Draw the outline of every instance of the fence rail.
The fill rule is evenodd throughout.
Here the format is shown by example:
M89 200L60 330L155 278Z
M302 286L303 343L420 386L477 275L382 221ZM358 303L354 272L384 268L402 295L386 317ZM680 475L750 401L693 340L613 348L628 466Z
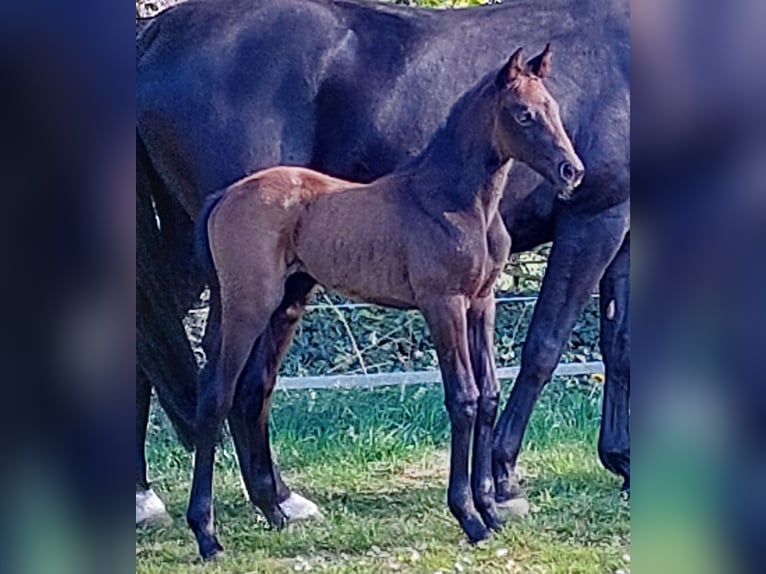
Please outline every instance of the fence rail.
M441 376L438 370L382 373L363 375L355 375L280 377L277 384L277 389L288 390L331 389L374 388L374 387L437 383L441 381ZM579 363L560 363L554 372L554 376L567 376L590 375L604 372L603 362L597 361ZM498 377L502 380L512 378L518 375L519 366L497 368Z
M306 306L307 311L316 310L339 309L381 308L380 307L369 303L339 303L335 304L327 303L317 303ZM497 304L533 302L537 301L539 295L519 295L517 296L500 296L495 299ZM599 298L598 293L594 293L591 298Z

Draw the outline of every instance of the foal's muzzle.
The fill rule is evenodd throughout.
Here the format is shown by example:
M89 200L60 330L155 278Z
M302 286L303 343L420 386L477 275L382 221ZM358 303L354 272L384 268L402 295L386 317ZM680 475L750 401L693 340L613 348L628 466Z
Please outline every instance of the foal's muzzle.
M579 161L576 165L568 161L562 161L559 166L559 175L561 186L561 190L558 196L562 199L570 199L573 190L581 183L585 173L584 166Z
M568 161L563 161L559 166L559 174L563 183L568 187L573 188L580 184L584 175L584 168L581 166L577 167Z

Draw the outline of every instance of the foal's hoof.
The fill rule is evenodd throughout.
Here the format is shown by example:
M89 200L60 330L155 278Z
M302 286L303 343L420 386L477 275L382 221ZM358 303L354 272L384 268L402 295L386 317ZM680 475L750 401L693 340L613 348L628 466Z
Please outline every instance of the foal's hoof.
M501 503L509 500L523 497L524 493L521 485L522 479L521 474L519 469L511 469L506 465L497 463L493 465L493 478L495 485L495 494L496 502Z
M490 537L490 531L479 519L468 519L463 524L463 529L467 536L470 543L475 544Z
M202 559L207 562L220 560L224 558L223 548L214 536L210 539L199 543L199 553Z
M491 505L493 506L484 509L480 509L481 516L484 523L490 530L497 531L501 530L503 526L503 520L499 513L495 504Z
M519 517L526 516L530 510L530 503L523 497L516 497L518 498L513 498L500 502L499 500L496 504L499 516L504 520L514 517Z
M288 522L287 518L278 505L275 505L267 510L263 510L265 516L268 522L271 527L277 530L281 530L287 526Z

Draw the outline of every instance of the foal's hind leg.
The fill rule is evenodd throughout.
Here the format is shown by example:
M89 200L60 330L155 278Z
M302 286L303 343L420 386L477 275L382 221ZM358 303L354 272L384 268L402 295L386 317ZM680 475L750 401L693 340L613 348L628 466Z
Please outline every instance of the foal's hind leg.
M291 342L294 332L311 294L315 281L307 274L296 274L287 279L284 298L276 312L272 315L269 328L257 342L241 378L229 420L235 442L246 487L251 500L275 526L281 526L290 521L305 519L318 514L318 508L311 502L291 492L282 480L278 467L272 459L269 435L269 411L271 398L281 361Z
M204 559L213 558L222 548L215 535L212 500L212 486L215 443L220 425L231 409L237 382L245 366L255 341L267 326L271 315L281 299L282 282L278 281L262 281L257 284L240 284L237 291L228 293L222 286L222 299L221 350L215 368L211 368L212 377L202 379L200 383L197 413L197 437L192 487L187 515L187 520L197 539L200 553Z

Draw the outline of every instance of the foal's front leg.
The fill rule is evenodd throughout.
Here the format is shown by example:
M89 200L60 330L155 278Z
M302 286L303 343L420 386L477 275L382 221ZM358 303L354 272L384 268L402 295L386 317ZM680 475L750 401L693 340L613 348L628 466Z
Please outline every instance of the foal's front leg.
M492 266L486 281L478 296L472 300L467 316L468 326L468 340L470 356L474 377L479 390L478 414L475 425L471 480L474 502L486 525L493 529L499 529L501 525L495 502L495 489L492 471L492 449L494 425L498 409L500 388L496 372L494 342L494 331L496 307L494 296L494 286L510 254L511 246L511 239L499 214L495 214L487 233L488 256Z
M471 362L475 380L479 390L478 412L475 425L472 465L471 482L474 502L486 525L492 529L499 529L501 525L495 502L495 491L492 470L492 451L493 431L499 403L499 383L497 379L494 350L495 299L491 290L489 295L472 301L468 316L468 339Z
M455 516L471 542L477 542L487 537L489 532L476 511L469 483L469 458L471 434L476 419L479 393L473 378L467 339L467 299L462 296L434 297L420 303L420 308L426 320L436 349L445 390L445 400L451 423L451 444L448 501L450 511Z

